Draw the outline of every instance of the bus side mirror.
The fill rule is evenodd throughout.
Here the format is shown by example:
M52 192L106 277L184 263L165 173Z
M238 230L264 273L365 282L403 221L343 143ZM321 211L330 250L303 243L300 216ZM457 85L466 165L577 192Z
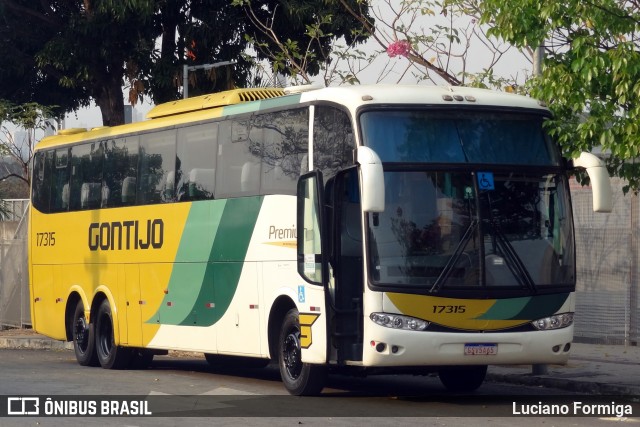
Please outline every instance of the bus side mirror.
M574 167L585 169L591 181L593 200L593 208L594 212L600 212L607 213L612 211L613 206L611 185L609 176L604 162L596 156L590 153L582 152L579 157L573 159L573 163Z
M385 193L384 174L381 161L378 155L371 148L363 146L358 146L356 154L356 158L357 162L360 166L361 188L361 204L364 212L383 212L385 208Z

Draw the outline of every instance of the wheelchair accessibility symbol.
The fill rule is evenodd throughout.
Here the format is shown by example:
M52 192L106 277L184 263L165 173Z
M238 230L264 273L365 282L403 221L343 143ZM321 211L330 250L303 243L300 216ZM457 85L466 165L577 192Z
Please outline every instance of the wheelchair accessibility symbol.
M494 184L494 177L492 172L478 172L477 176L479 188L481 190L493 190L495 189Z

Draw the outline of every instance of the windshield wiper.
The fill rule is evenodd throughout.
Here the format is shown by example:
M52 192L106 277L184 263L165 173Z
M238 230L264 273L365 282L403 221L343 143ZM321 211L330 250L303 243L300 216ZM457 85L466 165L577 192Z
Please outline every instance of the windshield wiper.
M435 292L439 290L449 277L458 261L464 252L464 249L469 241L473 236L478 225L478 219L473 219L456 247L454 252L447 262L445 266L431 288L429 292Z

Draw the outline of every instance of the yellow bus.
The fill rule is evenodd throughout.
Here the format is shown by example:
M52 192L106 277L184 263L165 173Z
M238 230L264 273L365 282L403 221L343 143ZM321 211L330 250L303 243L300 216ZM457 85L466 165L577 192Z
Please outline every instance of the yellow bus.
M240 89L158 105L148 113L146 121L114 127L63 130L37 144L33 166L29 245L31 308L34 329L47 336L73 342L78 364L115 369L149 365L154 355L172 350L203 352L210 364L238 363L259 366L277 360L286 390L295 395L320 393L328 373L437 372L448 389L470 391L482 385L489 364L565 363L572 343L576 284L574 236L567 173L573 167L585 167L591 178L595 211L611 210L611 190L603 163L589 153L567 162L544 130L549 110L531 98L470 88L378 85L315 89Z

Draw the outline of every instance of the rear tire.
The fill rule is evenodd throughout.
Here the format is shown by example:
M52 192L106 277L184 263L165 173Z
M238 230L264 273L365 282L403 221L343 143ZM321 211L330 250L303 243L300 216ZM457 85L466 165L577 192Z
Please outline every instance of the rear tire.
M99 363L95 347L94 323L87 323L82 300L79 300L74 311L72 329L72 336L75 356L78 362L82 366L99 366Z
M291 309L284 318L278 341L278 360L281 377L285 387L290 394L301 396L315 395L320 393L323 388L326 381L327 373L326 366L303 363L301 357L299 314L297 309Z
M458 392L471 392L476 390L483 384L487 370L487 365L481 366L462 366L443 369L439 371L439 377L442 383L449 391Z
M97 356L101 366L106 369L122 369L128 367L130 361L132 356L132 349L115 345L113 321L109 302L106 298L100 305L97 311L96 320L96 327L95 331Z

